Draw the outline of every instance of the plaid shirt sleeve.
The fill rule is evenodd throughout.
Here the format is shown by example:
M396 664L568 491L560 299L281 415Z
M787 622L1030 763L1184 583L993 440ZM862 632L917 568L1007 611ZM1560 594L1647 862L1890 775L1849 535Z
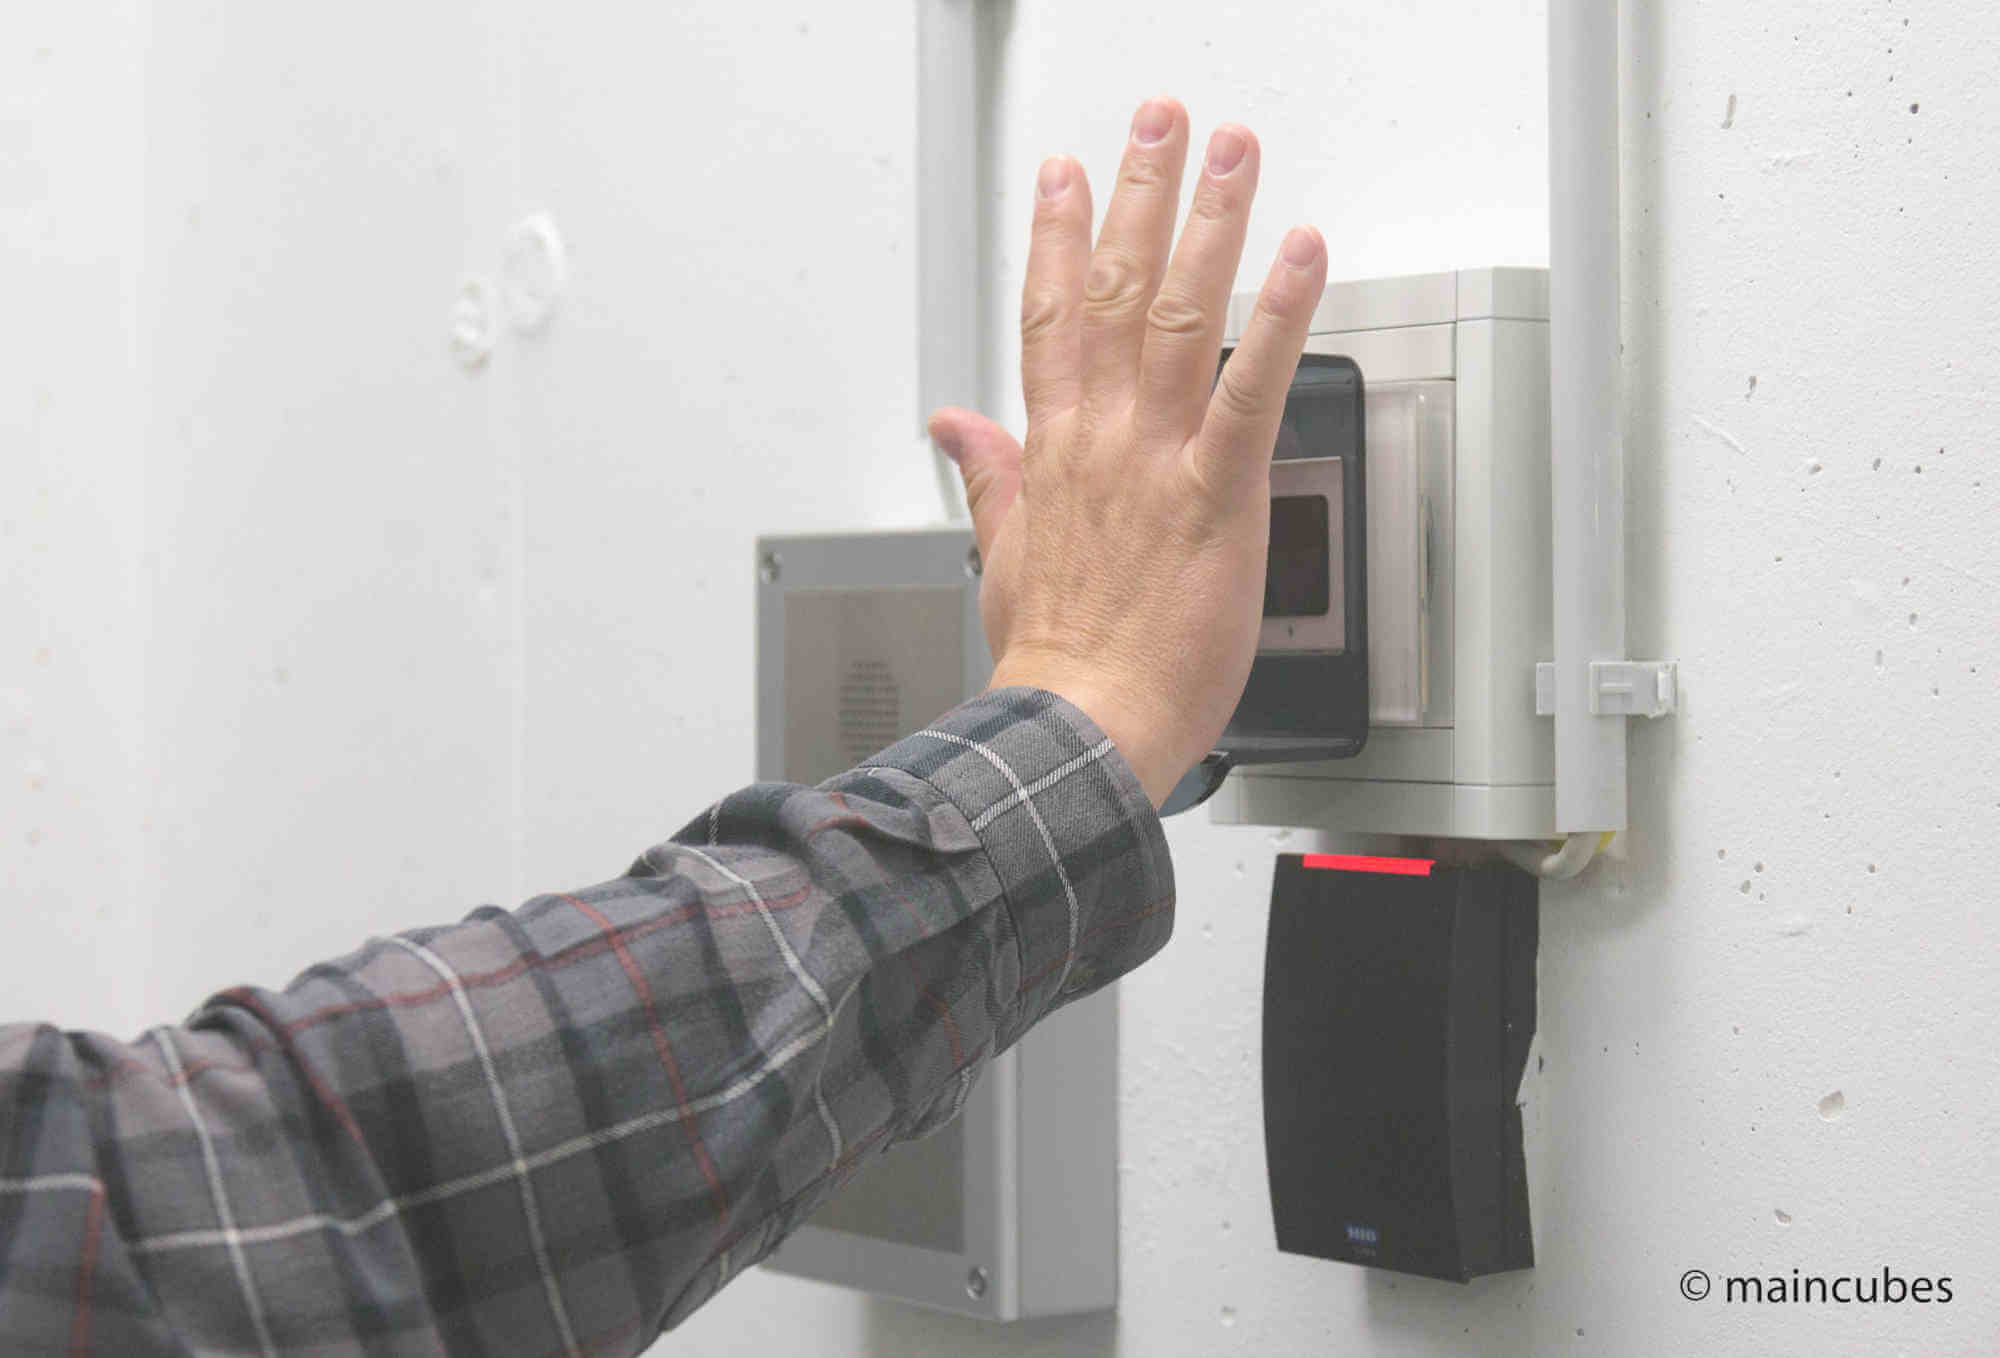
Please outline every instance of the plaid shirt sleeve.
M1055 1008L1108 982L1162 947L1171 929L1174 883L1161 827L1132 772L1087 717L1052 694L1018 688L988 693L819 788L757 784L726 798L615 881L383 940L305 972L281 992L239 987L130 1044L39 1026L0 1027L0 1346L14 1353L606 1354L638 1352L771 1249L867 1158L954 1115L985 1064Z

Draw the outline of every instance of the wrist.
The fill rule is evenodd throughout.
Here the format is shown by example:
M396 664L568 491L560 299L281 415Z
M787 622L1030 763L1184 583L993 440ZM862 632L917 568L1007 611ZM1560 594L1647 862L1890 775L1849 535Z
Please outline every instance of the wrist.
M1008 654L995 667L990 688L1027 687L1054 693L1083 712L1109 739L1131 769L1154 808L1161 806L1185 770L1182 759L1160 735L1172 727L1160 714L1150 712L1136 691L1091 667Z

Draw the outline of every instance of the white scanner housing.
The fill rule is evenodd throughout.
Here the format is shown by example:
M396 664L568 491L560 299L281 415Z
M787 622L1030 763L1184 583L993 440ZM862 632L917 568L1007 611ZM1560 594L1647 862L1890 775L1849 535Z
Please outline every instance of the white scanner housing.
M1555 837L1554 729L1536 710L1536 664L1552 654L1548 303L1547 272L1541 269L1487 268L1328 285L1311 324L1307 352L1346 355L1359 365L1365 385L1369 724L1366 746L1352 759L1249 766L1233 773L1208 803L1216 822L1305 826L1343 832L1513 840ZM1226 343L1235 343L1256 299L1248 292L1232 298Z

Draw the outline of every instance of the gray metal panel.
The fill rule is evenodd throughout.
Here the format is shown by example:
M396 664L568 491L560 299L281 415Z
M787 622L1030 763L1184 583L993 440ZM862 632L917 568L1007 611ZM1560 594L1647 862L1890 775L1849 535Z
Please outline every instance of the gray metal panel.
M1019 1119L1019 1265L1022 1298L1032 1300L1034 1315L1054 1315L1113 1308L1118 1294L1117 986L1113 985L1044 1020L1020 1047L1019 1098L1024 1115Z
M1001 1321L1114 1306L1116 1277L1116 987L1040 1023L1011 1051L995 1058L967 1100L958 1123L926 1141L889 1150L842 1191L886 1196L859 1209L830 1204L825 1217L860 1229L833 1229L816 1218L793 1234L767 1262L775 1269L959 1314ZM984 689L992 672L979 615L972 535L967 527L760 539L757 545L758 777L781 778L787 769L787 612L809 624L843 616L876 633L851 643L849 659L910 641L904 626L926 617L959 649L962 685L947 707ZM921 661L901 672L896 718L911 729L939 713L924 710L928 665ZM910 1211L904 1239L893 1239L901 1206L942 1191L956 1194L947 1211ZM957 628L942 626L929 599L935 590L956 590L962 601ZM847 670L837 644L830 644L824 681L836 687ZM879 610L841 597L856 591L879 591L887 601ZM820 694L818 722L838 721L838 704ZM941 1227L956 1224L957 1248L943 1247ZM955 1163L961 1173L953 1186L933 1181ZM793 676L818 678L794 655ZM983 1286L967 1287L976 1269Z
M783 763L777 772L785 781L812 785L857 766L910 731L920 728L964 700L963 584L886 587L785 589Z
M964 1194L935 1191L937 1185L962 1182L967 1161L966 1121L960 1118L924 1138L896 1146L894 1153L865 1163L846 1187L823 1204L813 1217L813 1224L845 1235L885 1241L929 1251L953 1254L967 1253Z
M964 1249L948 1250L829 1228L812 1221L793 1232L765 1262L772 1269L944 1311L993 1320L1010 1320L1039 1313L1023 1308L1018 1282L1017 1145L1019 1058L1038 1034L1032 1034L1019 1047L993 1060L961 1111L964 1175L953 1188L960 1194L965 1231ZM907 1147L890 1148L870 1170L895 1175L894 1157ZM967 1284L975 1268L986 1278L984 1292L976 1296ZM870 1192L868 1182L859 1175L842 1192Z
M977 580L966 568L973 541L970 528L931 528L873 533L760 538L755 547L757 670L757 777L781 779L786 768L784 658L786 593L800 589L837 589L947 587L963 590L966 625L962 628L967 696L983 688L992 670L978 616Z

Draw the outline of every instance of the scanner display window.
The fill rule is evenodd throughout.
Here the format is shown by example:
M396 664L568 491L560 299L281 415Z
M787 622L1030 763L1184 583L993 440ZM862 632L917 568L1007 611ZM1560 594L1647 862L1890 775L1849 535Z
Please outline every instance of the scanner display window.
M1275 459L1271 467L1270 533L1259 644L1260 651L1310 652L1324 655L1345 653L1350 602L1346 592L1344 459L1337 457Z
M1324 617L1331 607L1329 559L1331 542L1328 501L1324 495L1275 496L1271 502L1270 535L1263 610L1264 616L1275 618Z

